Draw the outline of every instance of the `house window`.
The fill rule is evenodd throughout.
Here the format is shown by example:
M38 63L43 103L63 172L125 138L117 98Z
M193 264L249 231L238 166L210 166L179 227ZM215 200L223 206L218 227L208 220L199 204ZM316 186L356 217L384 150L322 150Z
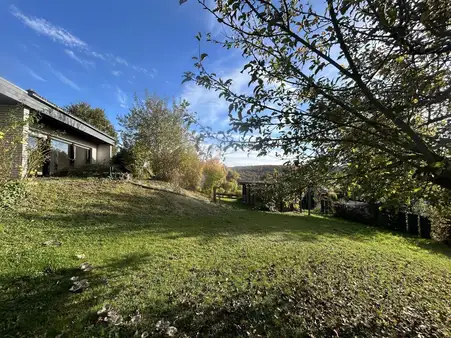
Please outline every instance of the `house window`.
M39 138L31 135L29 135L28 140L28 148L31 149L36 149L38 146Z
M91 149L81 147L77 145L75 147L75 167L80 166L91 163Z
M51 141L50 164L50 174L52 175L69 168L71 161L69 155L70 150L69 149L70 145L62 141L53 139Z

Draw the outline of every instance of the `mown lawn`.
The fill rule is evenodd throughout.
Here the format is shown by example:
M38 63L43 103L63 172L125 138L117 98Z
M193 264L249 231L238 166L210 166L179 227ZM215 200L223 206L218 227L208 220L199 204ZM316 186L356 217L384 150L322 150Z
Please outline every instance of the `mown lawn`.
M451 335L451 248L442 245L334 219L252 211L227 205L216 206L200 198L153 191L122 182L79 180L50 180L32 183L32 195L24 207L15 212L2 212L0 223L0 337L37 337L160 336L171 335L183 337L228 336L234 337L281 336L349 337L356 336L394 336L443 337ZM116 314L122 316L122 324L116 325L100 322L97 311L107 304L111 304L110 323ZM90 287L81 293L70 293L72 276L88 279ZM87 261L95 268L89 272L81 272L80 264ZM60 246L41 244L50 240L62 242ZM165 327L169 325L178 329L169 331ZM86 255L84 259L76 258L80 254Z

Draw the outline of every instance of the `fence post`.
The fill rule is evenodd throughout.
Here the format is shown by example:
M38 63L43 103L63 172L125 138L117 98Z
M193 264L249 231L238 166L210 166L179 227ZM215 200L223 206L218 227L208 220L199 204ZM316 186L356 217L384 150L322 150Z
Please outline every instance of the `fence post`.
M299 211L301 214L303 210L302 205L303 193L302 189L300 189L299 194Z
M217 187L213 187L213 202L216 203L217 203L217 197L216 195L217 191Z

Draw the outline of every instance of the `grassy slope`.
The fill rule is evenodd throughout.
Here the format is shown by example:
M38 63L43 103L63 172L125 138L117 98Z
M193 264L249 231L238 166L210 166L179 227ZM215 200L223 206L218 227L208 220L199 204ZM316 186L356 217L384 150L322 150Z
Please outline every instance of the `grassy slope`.
M53 336L62 333L66 336L98 336L118 332L122 337L146 331L155 336L155 323L161 319L169 320L181 334L207 336L255 336L259 334L273 336L288 336L313 334L319 336L397 336L403 333L409 336L421 331L425 336L450 334L451 300L451 249L444 246L417 239L403 237L363 226L326 218L264 213L223 206L216 206L198 199L144 189L127 183L100 181L61 181L34 182L32 202L17 213L0 214L0 260L2 264L0 280L0 336ZM108 302L126 318L139 310L143 317L139 324L110 327L96 323L96 311ZM81 294L72 294L68 290L71 285L69 278L75 275L88 277L91 287ZM82 253L95 268L92 272L82 274L78 268L81 262L74 255ZM62 241L61 247L41 246L43 242L52 239Z

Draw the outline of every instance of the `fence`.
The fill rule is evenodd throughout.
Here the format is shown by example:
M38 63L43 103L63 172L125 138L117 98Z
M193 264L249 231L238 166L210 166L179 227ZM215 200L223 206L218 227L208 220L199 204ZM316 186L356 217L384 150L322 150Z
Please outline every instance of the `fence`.
M415 214L396 211L397 210L384 209L380 210L378 205L366 204L354 205L350 205L342 203L335 203L334 208L335 210L334 215L341 218L352 221L364 224L407 233L424 238L431 238L431 222L427 217Z
M240 199L241 197L241 195L236 193L222 193L217 191L218 189L219 188L215 187L213 189L212 195L212 199L215 203L222 198L236 199Z

